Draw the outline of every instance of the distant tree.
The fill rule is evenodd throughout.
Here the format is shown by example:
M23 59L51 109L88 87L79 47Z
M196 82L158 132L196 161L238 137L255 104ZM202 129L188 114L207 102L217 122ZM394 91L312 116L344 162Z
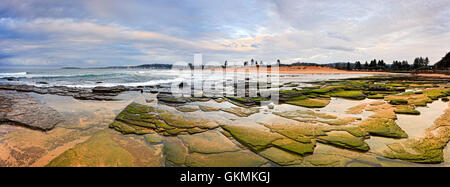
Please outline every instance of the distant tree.
M361 70L361 65L360 61L356 61L355 64L355 69L359 70L360 68Z
M247 66L248 65L248 61L245 61L244 64L244 66Z
M393 70L397 70L401 69L401 62L395 60L395 62L394 60L391 66L392 71Z
M255 65L254 64L254 59L250 59L252 60L249 62L251 62L251 66Z
M384 60L379 60L377 65L379 69L380 68L382 69L386 68L386 63L385 65Z
M422 57L418 57L414 59L413 68L415 69L424 68L422 67L427 67L429 63L429 61L428 57L424 58Z
M413 67L414 69L418 69L420 66L420 59L419 58L415 58L413 63Z
M427 67L428 67L429 63L430 62L428 57L426 57L424 61L424 66Z
M189 68L192 70L194 69L194 67L192 63L188 63Z
M364 69L367 69L369 66L368 62L366 61L364 65Z
M350 62L347 62L346 67L347 70L352 70Z
M277 66L280 66L281 64L280 60L278 58L277 62Z
M401 69L404 70L409 70L410 69L410 65L409 65L408 61L405 60L401 62Z
M377 67L377 60L375 59L371 61L369 67L373 68Z

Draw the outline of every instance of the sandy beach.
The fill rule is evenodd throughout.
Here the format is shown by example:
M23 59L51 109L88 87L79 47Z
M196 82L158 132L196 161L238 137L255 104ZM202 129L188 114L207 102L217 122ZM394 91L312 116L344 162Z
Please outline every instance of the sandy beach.
M341 70L329 67L321 66L282 66L277 70L281 74L389 74L389 72L367 71L351 71ZM240 72L258 72L260 68L252 67L230 67L225 71L235 72L233 71ZM224 71L224 69L222 68L214 68L210 69L204 69L207 71ZM271 72L271 68L267 68L267 72ZM260 70L263 71L265 70Z

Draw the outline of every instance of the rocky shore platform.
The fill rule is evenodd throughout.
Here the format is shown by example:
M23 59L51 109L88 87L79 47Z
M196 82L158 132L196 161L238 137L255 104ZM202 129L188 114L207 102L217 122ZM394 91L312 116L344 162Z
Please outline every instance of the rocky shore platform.
M66 124L49 131L61 122L59 113L24 92L69 96L63 98L68 102L92 106L113 111L95 128L80 128L92 130L88 137L53 156L46 164L53 167L64 166L162 166L215 167L246 166L250 167L267 166L325 167L336 166L419 166L434 164L448 164L449 120L450 112L447 101L450 97L450 85L448 79L390 75L325 81L310 83L314 86L302 87L300 82L285 82L278 86L280 98L279 104L260 105L266 101L271 101L259 94L255 97L192 97L173 97L167 84L149 87L140 87L130 88L121 86L110 88L100 87L84 89L62 87L4 86L0 87L0 124L15 124L39 130L53 132L65 127L72 131L78 118ZM410 129L398 120L404 117L428 116L426 110L437 102L443 110L436 113L436 118L428 120L420 126L419 133L423 136L415 136ZM117 101L121 92L140 91L146 94L130 93L132 98ZM96 118L86 116L89 112L79 114L81 125ZM74 111L52 105L67 116L72 115ZM112 109L109 106L117 102L122 106ZM105 100L114 102L92 102L83 100ZM89 95L84 99L78 97L79 93Z
M0 90L0 124L9 124L22 126L33 129L45 131L53 129L56 125L62 122L63 120L62 116L55 110L47 106L38 100L24 93L14 91L10 91Z

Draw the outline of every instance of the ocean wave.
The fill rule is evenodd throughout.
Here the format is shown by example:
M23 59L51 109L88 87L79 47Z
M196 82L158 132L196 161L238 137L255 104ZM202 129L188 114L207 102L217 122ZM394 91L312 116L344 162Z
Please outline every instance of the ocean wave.
M170 83L177 82L181 82L185 80L181 78L176 78L174 79L158 80L154 80L143 82L124 83L109 83L91 84L86 84L68 85L63 85L68 87L85 88L93 88L98 86L107 87L112 87L121 85L124 86L128 87L147 86L152 86L160 84Z
M17 73L0 73L0 78L86 78L99 77L112 76L116 76L125 75L122 73L109 73L97 74L93 73L83 74L75 74L69 75L71 74L65 75L61 74L57 75L45 74L32 74L25 72L21 72Z
M0 73L0 78L15 78L22 77L27 75L27 72L17 72L15 73Z

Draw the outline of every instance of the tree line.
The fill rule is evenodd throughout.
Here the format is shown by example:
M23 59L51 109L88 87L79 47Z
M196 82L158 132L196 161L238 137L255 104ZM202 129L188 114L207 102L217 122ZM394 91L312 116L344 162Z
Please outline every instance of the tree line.
M365 61L363 64L361 61L357 61L354 63L346 62L348 63L336 63L332 65L330 65L337 69L354 70L379 71L409 71L419 69L424 69L431 68L431 66L429 66L429 61L428 57L418 57L416 58L415 58L413 63L411 64L406 60L398 61L400 60L394 60L391 64L387 64L384 60L380 60L374 59L370 61Z

